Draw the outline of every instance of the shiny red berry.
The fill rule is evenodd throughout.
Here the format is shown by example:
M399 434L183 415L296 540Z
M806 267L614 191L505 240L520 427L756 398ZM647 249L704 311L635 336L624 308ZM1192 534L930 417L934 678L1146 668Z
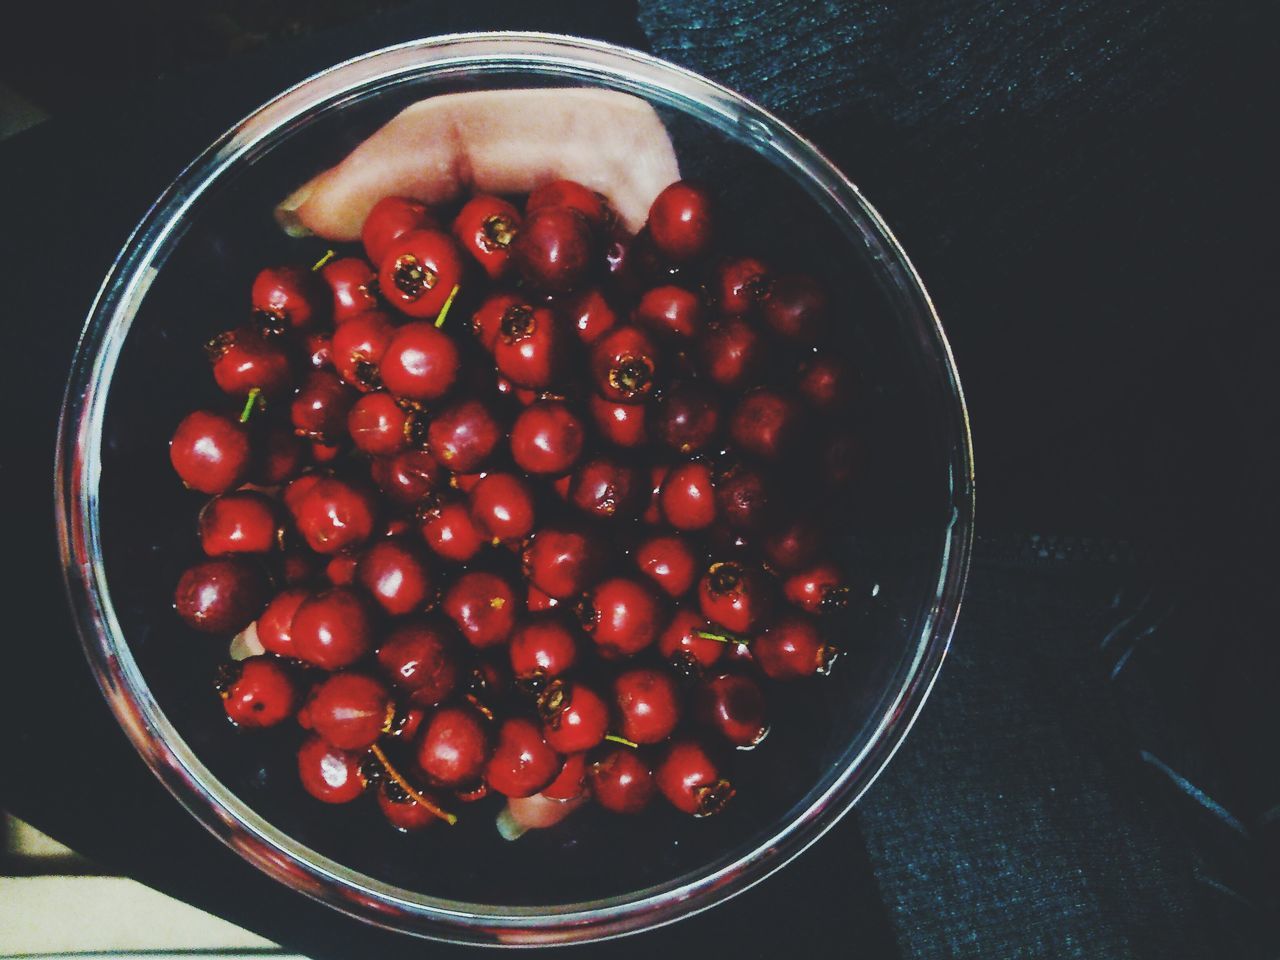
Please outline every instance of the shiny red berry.
M523 553L524 572L532 584L552 598L567 600L584 592L597 576L604 559L603 545L594 536L575 528L544 527L535 532Z
M390 196L383 198L373 205L362 226L361 241L370 262L381 263L386 252L395 242L409 232L434 226L433 217L425 204L409 198Z
M662 607L651 589L639 581L627 578L612 578L599 584L591 595L589 605L584 611L584 624L602 654L610 658L633 656L653 643L662 622Z
M333 586L349 586L355 583L358 558L354 553L340 553L331 557L325 568L325 576Z
M433 584L426 560L419 549L399 540L385 540L371 546L361 557L355 570L355 579L385 612L394 616L403 615L422 608L433 594Z
M366 312L347 321L335 330L331 344L334 368L345 383L362 391L372 390L380 384L379 366L396 331L384 313Z
M644 444L648 441L647 410L646 405L627 403L615 403L604 399L593 393L588 400L589 410L599 432L614 445L625 448L633 448Z
M256 628L258 638L264 649L268 652L291 657L295 656L292 640L292 623L298 608L311 594L311 590L301 587L290 587L275 596L258 617Z
M748 634L768 615L772 598L763 575L753 569L736 562L714 562L700 580L698 590L700 609L708 619L734 633Z
M527 588L525 606L528 611L533 613L551 610L558 606L560 601L542 591L530 583Z
M466 400L454 404L439 411L432 419L427 432L428 448L434 457L448 469L457 473L472 473L482 466L497 448L503 437L503 429L487 406L477 400Z
M730 437L739 449L765 459L778 459L792 446L799 430L800 411L796 402L787 396L765 388L758 388L741 398L729 421Z
M586 792L586 753L575 753L566 758L560 772L552 782L541 791L541 796L554 800L568 801L580 797Z
M584 280L591 265L593 242L590 226L579 213L564 207L544 207L530 212L510 248L512 260L518 273L535 287L553 293L565 293L572 290Z
M264 430L256 439L256 450L250 466L249 479L256 484L269 487L281 484L295 477L305 465L307 458L307 445L290 430L280 424Z
M482 717L474 709L463 707L446 707L438 710L432 715L420 739L417 752L417 764L432 782L442 787L456 787L468 785L479 779L490 756L489 738Z
M569 490L570 501L577 507L590 515L605 519L617 516L633 516L638 504L640 489L639 478L633 468L606 457L597 457L585 462L574 472Z
M812 563L817 557L821 549L823 540L822 531L817 521L807 517L793 517L773 527L763 539L763 550L769 565L776 571L787 573L795 572Z
M332 477L321 477L306 485L306 490L288 502L296 528L311 549L318 553L331 554L365 543L372 535L374 529L376 505L373 497L368 491Z
M665 337L675 341L690 341L701 332L703 324L703 309L701 299L695 294L681 287L668 285L650 289L641 297L634 313L635 321L660 337Z
M393 780L388 779L381 784L376 795L379 808L389 823L397 830L403 833L412 833L424 829L439 820L438 815L416 800Z
M575 634L560 615L546 614L523 621L512 633L509 649L511 666L517 680L527 683L560 676L573 666L577 658L577 645Z
M302 382L290 405L290 417L297 436L333 444L347 435L347 421L355 396L332 371L315 370L310 372Z
M741 674L721 673L707 679L699 688L695 698L695 712L700 722L715 729L731 744L740 748L749 748L761 743L768 731L765 696L758 683L749 677Z
M459 373L459 356L452 339L428 321L404 324L395 332L378 366L383 385L396 396L422 401L434 400L444 395L453 385Z
M316 799L326 803L339 804L351 802L362 794L366 786L366 780L361 770L363 755L357 752L342 750L331 745L319 736L311 736L301 746L298 753L298 768L300 781L306 792Z
M489 473L480 479L471 491L469 497L472 516L478 528L496 540L515 541L527 536L534 528L535 510L532 492L527 482L512 474L504 473Z
M680 741L672 744L655 770L655 782L660 792L680 811L700 817L713 815L722 811L735 794L733 786L721 776L718 767L701 746L691 741Z
M784 581L783 590L786 599L807 612L816 612L825 608L844 606L848 601L848 588L839 569L832 564L821 562L798 570Z
M588 767L587 776L592 794L600 805L606 809L617 813L634 814L641 812L649 805L656 791L652 774L649 768L633 749L620 747L609 751Z
M614 216L603 196L578 182L566 179L561 179L542 184L535 188L526 199L525 208L527 216L544 209L565 209L575 211L593 228L599 230L609 225Z
M332 333L327 331L311 331L307 333L304 343L304 353L307 365L313 369L333 370Z
M487 540L485 534L475 523L468 504L459 500L445 500L427 511L422 520L421 533L429 548L440 557L457 562L467 562L476 555Z
M641 402L652 393L656 384L658 361L658 350L652 338L637 326L627 324L615 327L596 341L591 350L590 367L593 384L602 398L616 403Z
M459 655L460 640L456 630L448 621L434 617L398 624L387 636L377 651L376 658L383 672L396 687L407 692L415 705L432 706L444 701L458 686L461 678Z
M594 690L580 683L570 683L560 680L554 680L543 689L538 698L538 709L543 721L542 736L546 743L562 755L588 750L602 742L608 730L609 718L609 706Z
M210 556L240 553L264 553L279 547L280 518L275 501L259 493L247 491L240 491L221 495L209 501L199 514L198 524L202 550Z
M403 313L418 319L436 318L455 287L461 283L463 264L461 252L452 237L438 230L425 229L412 231L399 237L389 245L379 262L379 288L387 301Z
M739 318L729 317L711 325L699 339L698 346L703 371L710 380L722 387L733 390L746 386L757 377L764 363L764 346L758 333L750 324Z
M521 228L521 217L516 208L506 201L490 195L478 194L462 207L453 223L453 234L462 248L476 260L491 280L497 280L506 273L510 256L510 248Z
M639 744L657 744L670 736L679 721L680 714L677 691L674 682L666 673L649 669L634 669L622 673L614 680L613 692L620 720L619 732L625 738Z
M378 681L359 673L343 672L333 674L314 688L298 716L301 726L313 730L333 746L347 750L356 750L371 746L390 726L393 714L393 703L386 687Z
M563 402L542 399L530 405L518 415L511 429L510 442L512 456L518 466L528 473L554 475L566 473L577 461L584 443L584 431L582 423Z
M719 514L730 527L737 531L756 530L769 520L771 511L770 489L763 474L754 468L743 465L736 465L721 474L716 481L716 495Z
M670 597L680 597L691 589L697 577L698 558L686 539L677 534L652 536L644 540L635 548L634 557L638 568Z
M347 417L346 429L357 449L373 456L392 456L408 448L412 429L411 416L390 393L379 391L366 394L358 399L352 407Z
M656 463L650 467L647 482L645 488L649 491L641 518L647 524L657 524L663 521L660 498L662 486L671 469L670 464Z
M763 302L761 312L765 323L780 336L807 345L815 344L823 335L827 321L828 299L825 292L814 278L800 274L780 275L772 281L768 296Z
M719 404L710 390L695 381L674 386L666 392L659 403L653 419L655 436L674 451L685 455L700 452L708 447L715 438L720 422Z
M512 588L503 578L490 573L477 571L467 573L458 578L444 595L441 608L454 622L467 640L475 647L484 649L505 642L513 630L518 607Z
M485 778L492 789L509 797L522 797L534 795L554 780L563 765L560 756L543 739L539 725L522 717L513 717L504 721L499 731L496 746L485 768Z
M836 651L823 641L816 625L809 619L797 616L781 618L751 644L753 657L765 674L774 680L792 680L825 673L829 670Z
M225 332L212 339L206 346L215 381L223 392L241 400L257 389L264 397L275 398L287 396L293 385L293 371L289 353L278 337L268 337L249 327L244 327L231 331Z
M378 310L380 306L376 292L378 286L374 271L368 262L357 256L332 260L321 268L320 274L330 291L334 324L340 326L369 312Z
M261 317L264 328L277 333L287 329L307 330L328 316L327 292L323 283L313 271L299 266L267 267L257 275L252 286L251 301L253 310Z
M351 587L334 587L328 590L311 595L300 604L294 615L290 630L294 656L327 670L337 670L352 665L366 655L372 647L374 630L369 607L359 594Z
M264 728L279 724L293 715L298 699L297 683L287 668L274 658L258 656L249 658L235 665L233 672L237 675L220 692L227 715L237 726L245 728Z
M714 638L718 635L710 623L698 611L683 609L676 612L668 624L659 635L657 642L658 653L666 660L678 666L690 665L706 669L716 663L724 654L728 645L724 640Z
M766 300L769 295L772 282L771 270L763 263L752 257L741 257L724 262L717 271L714 288L716 292L720 311L727 316L741 316Z
M601 291L597 288L590 288L577 294L562 307L563 314L581 342L588 345L592 344L619 323L619 317Z
M270 599L269 584L261 567L254 561L237 557L209 559L193 566L183 573L176 587L174 598L175 611L188 625L203 632L229 635L240 631L255 619Z
M481 346L490 353L494 352L498 339L502 332L505 318L509 311L527 311L531 313L534 308L527 303L524 298L512 293L499 292L488 295L476 310L471 321L471 329Z
M374 459L370 466L371 478L379 490L395 503L405 507L419 504L431 494L440 478L440 466L431 454L424 450L410 449L388 457Z
M677 465L668 472L663 480L659 497L663 517L674 527L680 530L699 530L710 526L716 517L716 494L711 470L709 466L701 462L694 461Z
M517 304L507 308L501 316L498 333L493 346L494 359L499 372L518 386L530 389L544 389L551 385L562 363L564 350L563 337L552 311L546 307L535 308L525 304Z
M665 257L676 262L686 262L700 258L708 252L713 238L713 224L712 203L709 193L701 186L685 181L677 181L664 189L654 200L649 211L647 225L654 244Z

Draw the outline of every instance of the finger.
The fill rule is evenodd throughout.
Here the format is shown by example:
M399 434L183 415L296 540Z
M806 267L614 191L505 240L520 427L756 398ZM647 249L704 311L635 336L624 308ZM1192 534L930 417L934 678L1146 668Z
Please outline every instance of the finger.
M679 178L679 168L669 136L653 108L641 99L613 91L574 88L467 92L440 96L409 106L359 146L344 161L308 182L276 209L285 229L301 228L333 240L356 240L365 217L376 201L388 195L408 196L430 204L448 203L466 190L511 194L526 193L543 182L563 178L576 180L606 196L626 227L634 232L643 225L650 203L663 187Z

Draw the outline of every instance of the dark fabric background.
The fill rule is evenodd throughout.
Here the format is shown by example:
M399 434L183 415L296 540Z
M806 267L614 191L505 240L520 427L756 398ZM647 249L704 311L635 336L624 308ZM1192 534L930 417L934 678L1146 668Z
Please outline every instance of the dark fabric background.
M1274 957L1280 788L1275 755L1277 657L1271 606L1276 502L1270 452L1276 438L1274 256L1275 9L1260 4L940 3L929 9L884 4L685 2L523 4L501 1L465 11L431 2L138 92L121 103L96 103L87 77L84 108L0 145L0 252L11 360L3 386L14 441L0 457L0 487L9 499L13 549L3 597L15 624L0 681L0 803L100 861L316 957L464 953L372 931L271 884L206 836L149 776L102 706L69 628L56 571L49 486L53 431L66 363L96 283L137 217L184 162L229 124L285 85L349 55L410 37L459 29L542 28L595 36L651 49L762 100L828 151L887 217L918 264L945 320L971 404L978 458L980 537L971 588L951 656L917 728L857 813L784 872L727 905L663 931L590 949L591 956L845 954L872 957Z

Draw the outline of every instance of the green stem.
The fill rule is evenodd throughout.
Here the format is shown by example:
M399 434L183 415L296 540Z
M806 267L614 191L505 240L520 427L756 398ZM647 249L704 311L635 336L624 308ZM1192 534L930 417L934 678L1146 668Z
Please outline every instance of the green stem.
M638 744L630 740L615 734L607 734L604 738L607 741L620 744L628 747L634 749L638 748Z
M445 322L450 309L460 289L460 285L455 284L449 295L443 305L435 321L435 327L441 328Z
M261 387L253 387L248 393L245 404L240 415L239 419L241 423L247 423L252 415L255 408L261 405L260 401L261 391Z
M311 268L312 272L317 272L320 270L336 256L336 251L330 248Z
M727 644L733 643L734 644L749 645L751 639L738 636L728 633L721 634L702 630L694 630L694 635L699 638L711 640Z

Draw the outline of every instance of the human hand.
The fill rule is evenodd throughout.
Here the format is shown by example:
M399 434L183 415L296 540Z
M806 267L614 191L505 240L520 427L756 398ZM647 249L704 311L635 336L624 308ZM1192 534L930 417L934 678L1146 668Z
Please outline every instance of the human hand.
M587 88L543 88L539 89L480 91L441 95L411 105L362 143L343 162L308 181L277 207L277 218L289 233L312 233L334 241L357 241L365 217L376 202L386 196L404 196L430 204L446 203L465 193L523 194L544 182L563 178L577 181L606 196L624 227L638 232L657 193L680 176L672 143L659 117L646 101L620 92Z

